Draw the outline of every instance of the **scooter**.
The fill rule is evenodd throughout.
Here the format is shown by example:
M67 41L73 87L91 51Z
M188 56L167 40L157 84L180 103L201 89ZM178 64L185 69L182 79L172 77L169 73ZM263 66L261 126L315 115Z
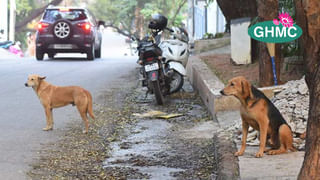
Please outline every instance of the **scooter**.
M174 28L170 29L171 34L171 38L169 39L163 40L159 45L163 52L162 56L167 60L165 61L172 61L179 62L186 66L189 54L188 41L189 41L188 37L188 33L183 29L182 28L172 27Z

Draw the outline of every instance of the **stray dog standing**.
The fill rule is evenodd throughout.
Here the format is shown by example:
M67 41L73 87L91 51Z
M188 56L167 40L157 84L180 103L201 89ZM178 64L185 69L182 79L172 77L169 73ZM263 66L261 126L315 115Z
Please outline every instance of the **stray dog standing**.
M71 104L76 106L85 124L85 129L84 133L88 133L88 129L89 127L87 113L94 119L95 118L92 109L92 97L90 92L78 86L70 86L62 87L53 85L45 81L45 77L42 77L38 75L29 75L27 83L25 83L25 87L32 87L39 98L45 110L46 118L46 127L42 130L47 131L53 129L53 122L52 109L65 106Z
M296 151L292 144L293 140L291 129L276 107L272 103L264 94L253 86L243 77L236 77L228 81L228 86L219 92L223 95L232 95L236 97L241 103L240 112L242 120L242 143L241 147L239 151L234 154L237 156L241 156L244 152L246 147L246 143L248 132L249 125L256 130L260 131L260 146L258 151L255 156L258 157L262 157L265 151L270 155L285 153L289 150ZM268 144L273 148L269 150L265 149L268 137L269 139Z

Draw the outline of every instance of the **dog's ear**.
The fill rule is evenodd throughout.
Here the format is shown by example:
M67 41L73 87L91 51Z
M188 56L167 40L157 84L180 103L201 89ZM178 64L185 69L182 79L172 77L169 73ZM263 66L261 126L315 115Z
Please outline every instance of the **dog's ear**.
M242 80L241 83L242 93L245 98L250 97L248 98L253 98L253 95L251 89L251 84L246 80Z
M39 80L44 80L46 77L47 76L39 76Z

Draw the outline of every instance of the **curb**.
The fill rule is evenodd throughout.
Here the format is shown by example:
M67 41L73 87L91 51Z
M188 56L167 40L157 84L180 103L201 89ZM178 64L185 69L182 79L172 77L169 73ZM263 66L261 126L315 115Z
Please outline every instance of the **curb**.
M236 104L237 99L230 97L220 95L220 90L224 88L224 85L221 81L207 66L198 56L191 56L188 61L187 68L187 75L191 84L192 84L194 88L199 94L204 103L213 117L217 120L220 127L223 128L233 123L235 118L225 118L225 115L231 114L231 116L236 113L229 111L218 113L218 111L227 110L227 106L221 106L221 101L225 101L224 103L231 105L234 101ZM215 135L213 139L215 146L215 155L218 169L217 170L216 179L219 180L226 180L224 179L236 180L240 179L239 159L232 154L236 151L236 145L232 138L232 133L228 132L221 131ZM235 105L234 109L238 108Z
M217 170L217 175L216 179L219 180L227 180L225 179L232 180L236 180L240 179L240 173L239 162L238 158L234 156L234 153L236 149L236 145L234 141L232 139L232 134L227 132L221 132L216 135L215 135L213 139L215 146L215 155L218 169Z
M189 78L190 83L192 84L194 88L199 94L201 98L207 107L211 115L215 116L215 111L216 113L215 106L215 100L219 96L221 96L219 92L223 87L224 89L224 84L219 80L217 76L215 76L203 61L197 56L190 56L187 65L187 75Z

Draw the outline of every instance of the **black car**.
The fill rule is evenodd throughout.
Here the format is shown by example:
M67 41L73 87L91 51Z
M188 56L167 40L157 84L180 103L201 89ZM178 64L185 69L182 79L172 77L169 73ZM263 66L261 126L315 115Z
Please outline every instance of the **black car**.
M37 28L36 39L36 60L43 60L44 54L47 53L49 58L54 58L56 53L87 53L87 60L92 60L95 58L101 58L101 47L102 37L99 28L100 25L104 25L102 21L97 22L94 16L87 10L83 8L55 7L48 7L45 11L42 18L39 23Z

